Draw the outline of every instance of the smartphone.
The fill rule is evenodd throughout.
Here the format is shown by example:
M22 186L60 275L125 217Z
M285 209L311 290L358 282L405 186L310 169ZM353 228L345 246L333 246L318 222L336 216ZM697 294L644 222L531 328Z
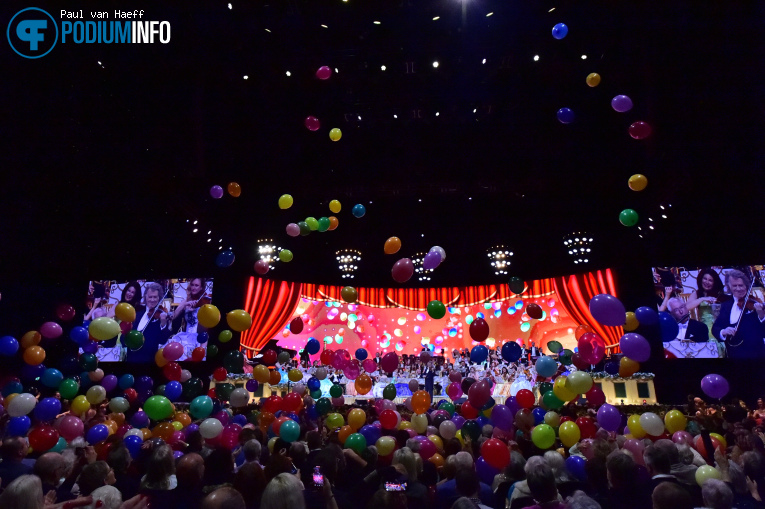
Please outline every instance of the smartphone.
M291 463L291 469L290 473L294 475L295 474L299 471L298 470L294 464L295 463Z
M324 485L324 476L321 474L319 465L314 467L313 475L313 479L314 487L319 488L323 487Z
M398 483L386 482L385 485L385 490L387 491L391 491L398 492L405 491L407 486L407 483Z

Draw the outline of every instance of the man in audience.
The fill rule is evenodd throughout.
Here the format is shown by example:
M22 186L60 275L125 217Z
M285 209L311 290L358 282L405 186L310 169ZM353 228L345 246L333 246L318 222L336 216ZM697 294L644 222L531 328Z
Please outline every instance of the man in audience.
M693 509L694 506L690 494L677 483L664 481L659 483L653 491L652 496L653 509Z
M437 507L444 509L449 509L454 502L459 498L456 485L456 475L455 479L447 481L437 486L436 492L437 498ZM474 471L474 464L473 457L467 452L461 451L454 455L453 463L458 474L461 470L467 470ZM490 487L484 483L480 483L480 487L478 492L478 496L482 503L486 505L491 505L493 500L493 494Z
M206 496L202 502L201 507L203 509L246 509L244 499L240 493L231 487L223 487L217 489Z
M0 450L0 455L3 459L0 463L0 478L2 482L1 486L4 488L14 480L22 475L32 474L32 467L22 462L27 455L28 447L25 439L21 437L11 437L3 440Z
M245 460L243 465L238 466L234 469L236 473L245 464L254 463L262 467L259 462L262 448L260 442L255 439L251 439L244 444L243 449Z

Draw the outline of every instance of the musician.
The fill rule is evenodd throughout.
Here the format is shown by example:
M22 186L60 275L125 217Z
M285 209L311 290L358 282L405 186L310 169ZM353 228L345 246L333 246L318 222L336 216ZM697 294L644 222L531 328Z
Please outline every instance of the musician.
M146 305L137 310L136 319L133 325L133 329L143 332L144 338L144 344L139 350L128 350L126 361L131 362L152 362L159 346L167 341L171 332L169 325L167 312L159 305L162 294L162 287L156 283L148 283L145 288L144 298Z
M211 298L205 293L206 287L206 280L202 278L193 278L188 281L186 289L187 297L184 301L179 304L175 311L172 323L172 330L177 331L185 326L185 332L190 333L196 333L206 331L206 329L198 324L197 314L201 305L207 304L211 302Z
M726 285L734 298L722 304L718 318L715 320L712 331L714 336L720 340L726 342L729 358L757 358L765 356L765 346L763 342L765 335L765 305L747 299L751 282L749 276L738 270L731 270L726 275Z
M425 390L430 394L431 398L433 397L434 385L434 380L436 372L432 361L427 363L423 375L425 382Z
M672 298L667 302L667 307L669 312L677 322L679 330L677 339L684 340L688 340L696 342L705 342L709 340L709 335L708 327L703 323L696 320L690 319L690 314L688 310L686 302L680 298Z

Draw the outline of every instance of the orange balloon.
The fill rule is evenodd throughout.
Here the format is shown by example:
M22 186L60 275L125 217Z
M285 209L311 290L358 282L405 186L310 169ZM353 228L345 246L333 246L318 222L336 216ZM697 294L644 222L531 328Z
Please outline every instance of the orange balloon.
M33 331L29 331L22 336L20 343L21 348L25 349L39 344L41 340L41 334L37 331L31 330Z
M429 393L421 390L414 393L411 398L411 406L415 413L420 414L425 414L430 406L431 404L431 398Z
M270 372L269 377L269 384L273 386L273 385L277 385L279 384L281 380L281 376L279 372L274 370Z
M227 186L227 190L229 194L233 197L239 197L241 194L241 186L236 182L230 182Z
M356 390L358 394L363 395L369 393L372 388L372 381L368 374L361 374L356 378L355 385Z
M401 247L401 240L396 236L388 238L385 242L384 249L385 254L393 254L399 251Z
M107 418L113 421L119 426L121 426L125 421L125 417L124 413L110 413ZM116 433L116 428L115 431Z
M334 216L329 216L328 218L330 222L330 224L328 230L334 230L338 227L339 223L338 219Z
M152 434L151 430L148 429L150 428L141 428L141 429L143 436L143 440L145 441L150 439L151 437L152 439Z
M586 333L595 333L594 329L590 326L585 324L582 324L577 327L575 331L575 337L578 341L582 335Z
M633 360L626 357L622 357L620 361L619 370L619 375L622 377L627 377L631 376L639 370L640 364Z
M428 461L429 461L434 464L437 468L443 467L445 463L444 457L437 453L430 457Z
M261 412L259 419L259 424L261 429L265 432L268 428L274 421L276 418L274 414L270 412Z
M176 412L173 417L174 420L179 422L185 427L189 426L192 423L191 418L188 413L180 412Z
M161 348L156 352L155 357L155 362L158 367L164 367L169 361L164 357L163 352L163 348Z
M24 350L23 355L23 359L25 363L35 366L40 364L44 361L46 356L45 352L42 347L36 346L31 346Z
M101 423L105 425L110 429L109 433L110 435L116 433L117 430L119 426L114 420L108 419Z
M343 444L344 444L346 440L354 431L349 425L345 425L340 428L340 429L338 433L338 438L342 445Z
M175 431L175 429L170 422L161 422L155 426L152 430L152 435L161 438L167 442Z

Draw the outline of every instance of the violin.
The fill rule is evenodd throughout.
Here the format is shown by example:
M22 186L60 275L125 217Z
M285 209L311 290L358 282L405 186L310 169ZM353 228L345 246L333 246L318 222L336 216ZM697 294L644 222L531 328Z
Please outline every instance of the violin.
M192 307L195 309L199 308L204 305L211 304L211 297L205 294L197 300L196 304Z
M162 305L158 305L153 311L150 311L149 320L152 321L159 320L161 317L161 313L165 313L166 314L168 313L167 309L163 306Z
M739 299L737 303L740 309L748 311L754 311L755 309L754 305L757 303L764 304L763 300L755 296L750 293L745 297Z

